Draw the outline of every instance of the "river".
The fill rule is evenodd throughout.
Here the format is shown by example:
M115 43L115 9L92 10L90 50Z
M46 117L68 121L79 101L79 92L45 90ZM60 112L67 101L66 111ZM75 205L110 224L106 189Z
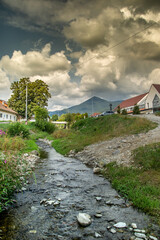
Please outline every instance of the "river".
M87 167L77 159L65 157L59 154L52 148L41 142L37 144L42 148L41 153L41 157L36 165L35 172L35 177L31 177L26 190L15 194L16 204L6 212L0 215L0 239L5 240L79 240L77 239L85 240L100 239L113 240L122 239L129 240L134 234L130 228L130 224L136 223L139 230L144 229L148 230L154 233L158 236L158 226L152 224L151 220L143 213L136 210L112 188L109 182L101 176L95 175L91 169ZM89 214L92 218L92 223L87 227L81 227L77 221L77 216L80 212ZM112 233L113 225L118 222L122 222L126 223L127 227L120 229L115 229L115 233Z

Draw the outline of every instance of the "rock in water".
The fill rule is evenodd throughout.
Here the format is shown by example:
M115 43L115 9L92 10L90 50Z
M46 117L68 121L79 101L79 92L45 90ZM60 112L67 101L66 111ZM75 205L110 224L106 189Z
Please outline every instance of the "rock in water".
M114 224L114 227L119 228L125 228L126 227L126 223L122 222L118 222L117 224Z
M90 225L92 221L91 218L92 217L88 214L84 213L79 213L77 217L78 222L81 226L85 227Z

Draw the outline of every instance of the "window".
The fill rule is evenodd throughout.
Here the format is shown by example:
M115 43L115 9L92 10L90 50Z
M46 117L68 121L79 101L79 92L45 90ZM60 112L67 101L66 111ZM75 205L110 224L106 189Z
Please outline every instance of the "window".
M10 114L10 119L11 121L12 117Z
M0 113L0 118L2 118L2 113Z
M8 119L8 114L6 114L6 119Z

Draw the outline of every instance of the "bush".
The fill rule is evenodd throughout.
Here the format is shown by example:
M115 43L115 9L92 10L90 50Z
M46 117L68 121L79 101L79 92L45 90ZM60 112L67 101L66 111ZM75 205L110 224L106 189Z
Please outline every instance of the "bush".
M45 131L45 129L46 121L42 120L38 120L35 122L35 126L39 128L40 130Z
M21 137L18 136L11 138L6 137L2 138L4 139L0 138L0 150L8 152L11 151L20 151L24 149L25 149L26 145L24 141Z
M160 116L160 112L156 112L155 114L156 116Z
M127 115L127 110L125 109L122 110L122 115Z
M133 110L133 114L140 114L139 106L137 105L135 105Z
M27 138L29 135L29 131L26 127L26 126L18 122L10 124L8 128L8 132L9 136L13 137L16 136L20 136L24 138Z
M50 122L46 122L45 125L45 130L47 133L52 134L55 130L55 125Z
M59 129L57 130L53 133L53 137L56 139L67 137L68 137L70 132L65 129Z

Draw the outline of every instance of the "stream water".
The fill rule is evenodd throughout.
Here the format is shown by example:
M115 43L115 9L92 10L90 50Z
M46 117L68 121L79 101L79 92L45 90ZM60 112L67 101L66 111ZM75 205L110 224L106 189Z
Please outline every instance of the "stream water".
M112 239L124 239L129 240L131 236L135 236L129 228L131 223L136 223L139 229L148 229L153 232L158 236L158 226L152 224L149 218L143 213L137 211L122 198L118 194L111 186L107 180L100 176L93 174L92 169L88 168L81 162L73 158L68 158L59 154L53 149L41 142L37 143L42 148L40 160L37 163L35 171L35 177L30 178L27 190L15 194L16 204L6 212L0 215L0 239L5 240L75 240L82 239L91 240L96 238L109 240ZM90 226L84 228L79 225L76 218L79 212L91 214L92 222ZM125 222L128 226L124 229L117 230L114 234L109 230L116 222Z

